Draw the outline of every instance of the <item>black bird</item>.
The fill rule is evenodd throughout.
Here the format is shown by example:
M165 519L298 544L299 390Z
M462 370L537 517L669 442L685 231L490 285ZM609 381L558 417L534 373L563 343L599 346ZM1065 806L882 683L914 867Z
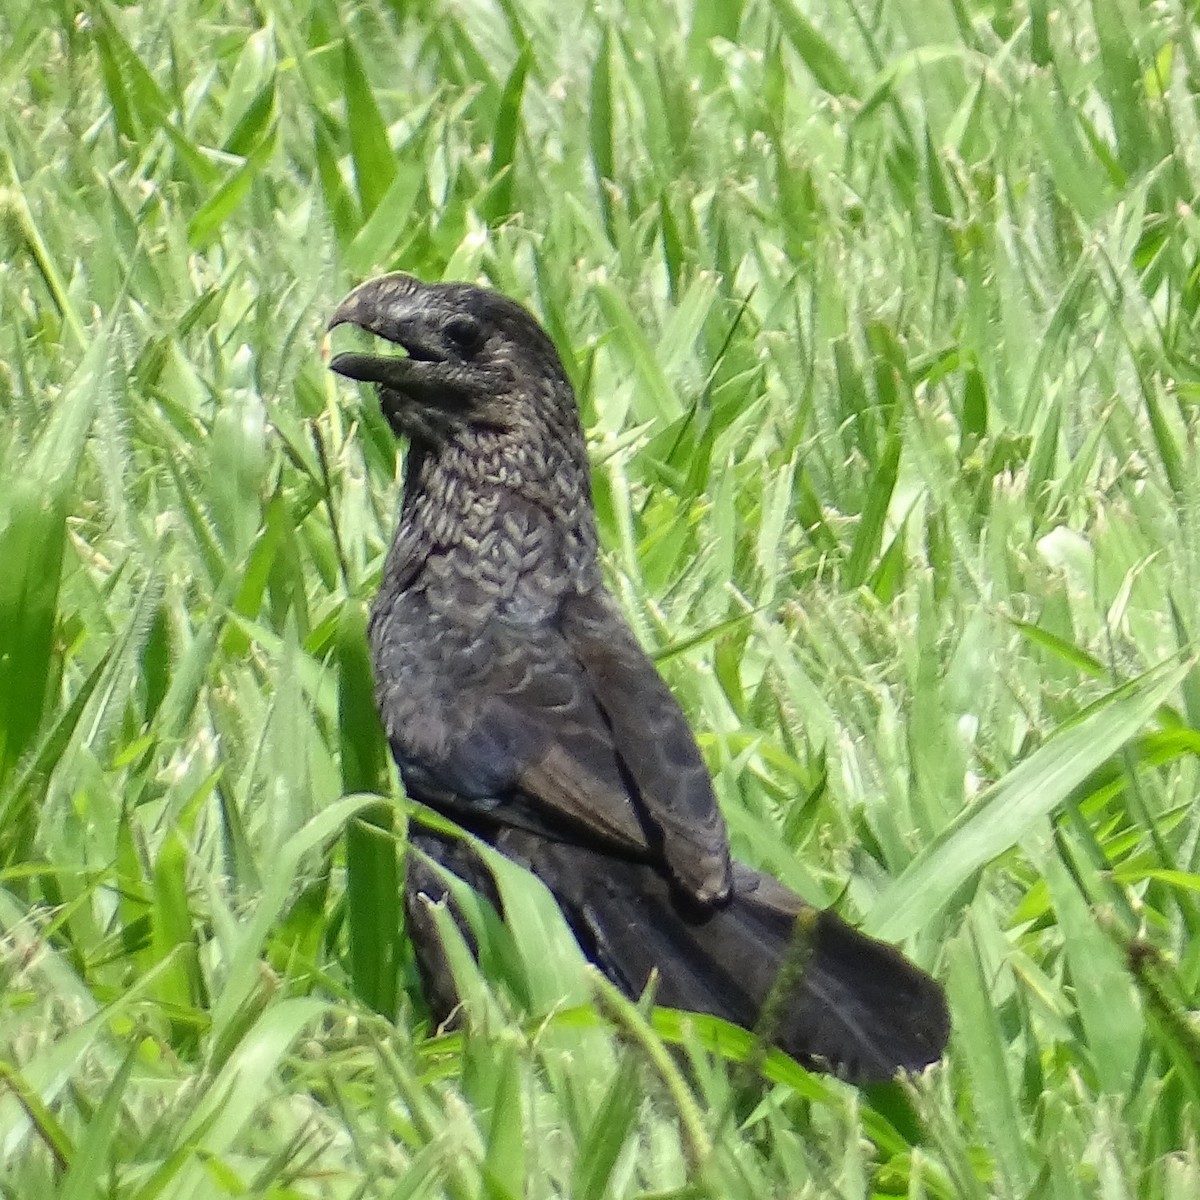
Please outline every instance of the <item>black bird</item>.
M392 274L363 283L340 304L328 325L353 324L407 351L407 355L340 353L330 367L345 377L378 385L382 408L395 433L409 440L402 509L369 626L379 708L406 790L532 871L552 892L586 954L628 995L637 997L656 968L658 1004L717 1015L753 1029L782 965L790 965L766 1023L770 1040L804 1063L863 1082L926 1066L941 1056L950 1028L943 990L893 948L859 933L833 912L813 909L773 879L730 860L727 835L705 767L685 717L601 581L585 442L573 392L551 340L525 308L492 290ZM440 900L448 890L435 869L410 853L406 891L409 920L431 1005L443 1014L455 1003L452 979L421 896ZM498 902L492 877L469 843L413 829L412 844Z

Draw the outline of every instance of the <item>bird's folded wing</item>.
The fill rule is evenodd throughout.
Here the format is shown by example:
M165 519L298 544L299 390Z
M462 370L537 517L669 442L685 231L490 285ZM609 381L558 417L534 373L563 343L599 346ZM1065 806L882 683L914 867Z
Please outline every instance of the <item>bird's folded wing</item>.
M589 690L607 722L618 755L632 779L649 820L661 832L662 852L672 877L695 899L707 904L724 899L731 889L731 871L726 828L718 807L707 770L683 712L645 652L639 646L611 598L601 591L567 599L560 618L563 635L584 672Z
M610 601L603 598L569 600L554 619L529 625L492 621L478 653L459 656L459 661L473 660L478 668L463 683L465 730L459 742L458 757L498 767L514 811L494 810L495 819L533 824L552 833L556 824L588 832L608 846L664 863L682 890L704 905L725 899L730 889L730 870L726 833L702 759L684 715Z
M519 627L496 622L489 630L486 674L467 685L477 700L467 743L473 753L500 754L510 765L508 803L524 811L511 813L512 818L532 818L532 823L551 833L568 829L589 834L611 848L646 857L653 857L652 835L613 742L612 731L590 691L585 674L554 626ZM506 813L498 809L494 815L504 822Z
M441 793L456 792L466 806L489 810L489 820L541 829L550 836L588 834L611 849L663 864L682 891L704 906L725 900L731 888L727 835L702 758L681 709L634 638L611 598L601 592L569 596L536 620L478 617L473 606L478 585L464 579L438 591L438 602L455 620L433 613L431 600L418 593L407 597L403 610L377 609L371 630L377 671L387 682L380 701L388 734L410 792L440 808Z

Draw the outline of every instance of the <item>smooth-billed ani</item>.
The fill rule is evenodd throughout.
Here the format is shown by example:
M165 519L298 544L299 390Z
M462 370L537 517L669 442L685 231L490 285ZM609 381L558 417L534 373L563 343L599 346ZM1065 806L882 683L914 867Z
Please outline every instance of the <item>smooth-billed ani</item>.
M726 830L702 759L686 719L601 581L586 448L575 398L553 343L526 309L496 292L462 283L428 283L396 273L361 284L337 308L329 327L349 322L402 348L407 355L343 353L330 364L342 376L378 385L384 414L409 445L399 523L368 628L382 720L408 794L462 824L535 874L554 895L585 952L628 996L639 996L653 968L659 972L658 1004L713 1014L753 1029L783 962L796 966L767 1033L776 1044L806 1063L864 1082L923 1067L940 1057L949 1032L942 988L894 949L856 931L833 912L814 910L776 881L730 860ZM446 882L425 862L410 854L406 895L410 925L431 1004L444 1015L456 997L439 941L420 899L446 896ZM412 828L412 844L498 902L491 874L469 844Z

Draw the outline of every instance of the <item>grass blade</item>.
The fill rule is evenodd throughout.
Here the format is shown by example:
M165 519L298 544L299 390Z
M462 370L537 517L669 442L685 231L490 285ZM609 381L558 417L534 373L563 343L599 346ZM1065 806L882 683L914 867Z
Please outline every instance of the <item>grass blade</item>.
M1051 815L1089 774L1103 764L1151 720L1160 704L1179 686L1192 666L1192 662L1165 664L1113 692L1000 780L925 848L902 875L884 890L866 926L871 934L895 942L912 935L939 913L964 883L989 862L1014 846L1039 820Z

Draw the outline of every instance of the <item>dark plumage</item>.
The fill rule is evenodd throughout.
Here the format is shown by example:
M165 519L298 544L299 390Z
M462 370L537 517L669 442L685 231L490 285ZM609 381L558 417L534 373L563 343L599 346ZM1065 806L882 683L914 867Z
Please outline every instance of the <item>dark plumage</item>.
M551 341L525 309L497 293L463 284L427 284L398 273L360 285L338 308L329 325L352 323L407 350L407 357L342 353L330 365L346 377L377 384L392 429L409 439L404 500L369 629L382 719L408 793L459 822L537 875L555 896L586 953L630 996L639 995L653 967L659 969L659 1003L715 1014L751 1028L791 945L799 969L770 1034L783 1049L810 1063L865 1081L924 1066L940 1056L949 1030L942 989L894 950L853 930L836 915L811 909L775 881L730 861L726 830L687 721L600 581L585 443L572 391ZM455 1000L443 956L417 895L440 898L447 890L435 872L410 855L409 918L432 1003L443 1012ZM414 835L414 844L498 902L487 868L467 844L427 833Z

